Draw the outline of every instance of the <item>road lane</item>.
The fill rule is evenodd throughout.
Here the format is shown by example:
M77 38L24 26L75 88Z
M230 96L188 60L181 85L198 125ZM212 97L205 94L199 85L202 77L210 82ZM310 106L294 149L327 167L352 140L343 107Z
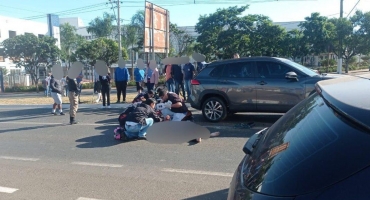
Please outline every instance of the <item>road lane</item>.
M261 116L237 115L220 123L210 123L203 120L199 112L194 112L197 123L207 127L212 131L221 131L220 137L203 140L201 144L191 145L187 143L178 145L163 145L150 143L146 141L136 141L123 143L113 139L113 131L117 126L117 120L118 114L122 109L103 110L86 106L79 110L78 117L80 124L71 126L67 124L69 116L50 116L48 107L11 107L5 108L0 106L0 169L0 187L18 189L12 193L0 193L0 199L84 199L180 199L226 199L227 189L232 175L243 156L242 147L249 137L262 127L271 125L280 116ZM252 120L256 122L256 126L250 129L242 128L233 128L234 124Z

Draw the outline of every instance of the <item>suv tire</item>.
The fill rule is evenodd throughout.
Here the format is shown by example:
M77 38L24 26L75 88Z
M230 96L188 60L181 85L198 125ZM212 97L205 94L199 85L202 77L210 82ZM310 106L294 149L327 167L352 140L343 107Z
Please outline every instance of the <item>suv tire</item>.
M217 97L213 97L206 99L202 106L202 111L203 117L207 120L211 122L218 122L224 120L227 116L227 109L225 104L223 100Z

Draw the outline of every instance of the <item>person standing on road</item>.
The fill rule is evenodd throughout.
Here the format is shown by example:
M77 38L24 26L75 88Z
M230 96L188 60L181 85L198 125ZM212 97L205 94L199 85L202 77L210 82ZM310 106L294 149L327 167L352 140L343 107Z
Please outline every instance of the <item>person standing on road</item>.
M66 81L66 76L63 76L62 80L61 78L61 83L63 96L66 96L64 97L68 96L68 89Z
M182 72L181 66L177 65L172 65L172 73L174 78L175 84L175 93L178 95L180 95L180 88L181 88L183 95L184 100L186 101L186 96L184 86L184 81L183 70Z
M94 87L94 93L97 94L97 100L96 98L95 102L98 103L100 102L102 98L101 91L102 85L101 87L101 82L100 82L98 73L95 70L94 75L94 80L95 78Z
M46 90L46 96L48 97L50 93L50 85L51 73L48 73L48 75L45 79L47 83Z
M122 92L122 103L125 103L126 101L126 94L127 84L130 79L130 75L128 70L125 65L123 68L119 67L116 68L114 73L115 73L114 75L117 92L117 102L115 103L120 103L120 98Z
M102 97L103 103L102 108L106 108L107 105L107 108L110 108L110 91L111 87L110 86L110 82L111 78L110 77L110 73L109 73L105 76L99 76L99 78L102 88Z
M164 69L164 71L166 79L166 86L169 92L175 92L175 87L172 71L172 65L166 65Z
M61 93L62 93L61 89L61 85L60 85L59 81L55 80L54 76L52 75L51 76L50 83L51 95L52 99L53 97L54 102L52 112L53 115L57 115L56 111L56 107L58 107L60 116L61 115L65 115L62 110L62 97Z
M142 92L143 88L142 89L141 84L144 80L145 71L143 69L139 69L137 66L134 71L134 75L136 84L136 88L139 95Z
M66 79L67 84L69 92L68 97L69 97L70 105L70 112L69 110L70 118L70 125L79 123L75 120L75 119L78 108L79 98L79 92L80 90L78 88L77 81L74 79L72 79L67 76Z
M191 81L193 78L195 70L195 67L190 63L188 63L184 65L183 70L184 76L184 80L185 88L187 93L187 97L185 98L189 99L191 94L191 90L190 85L191 85Z
M147 91L153 90L154 88L154 87L151 83L151 79L153 72L152 68L151 70L148 63L145 73L146 78L145 78L147 89Z

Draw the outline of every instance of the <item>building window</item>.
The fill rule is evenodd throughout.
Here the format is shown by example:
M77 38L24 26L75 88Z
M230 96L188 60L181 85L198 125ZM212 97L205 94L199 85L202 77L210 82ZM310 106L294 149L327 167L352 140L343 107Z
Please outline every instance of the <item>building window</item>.
M16 36L16 31L9 31L9 38L12 38Z

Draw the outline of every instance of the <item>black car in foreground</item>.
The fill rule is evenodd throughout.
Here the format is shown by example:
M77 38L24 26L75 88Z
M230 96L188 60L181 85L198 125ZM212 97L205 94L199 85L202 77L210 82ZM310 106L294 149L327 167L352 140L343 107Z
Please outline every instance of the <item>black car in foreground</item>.
M315 86L317 92L301 102L289 111L275 123L271 127L263 129L255 134L248 140L243 149L246 154L237 169L231 182L228 196L228 200L307 200L316 199L323 200L370 199L370 74L351 76L318 82Z

